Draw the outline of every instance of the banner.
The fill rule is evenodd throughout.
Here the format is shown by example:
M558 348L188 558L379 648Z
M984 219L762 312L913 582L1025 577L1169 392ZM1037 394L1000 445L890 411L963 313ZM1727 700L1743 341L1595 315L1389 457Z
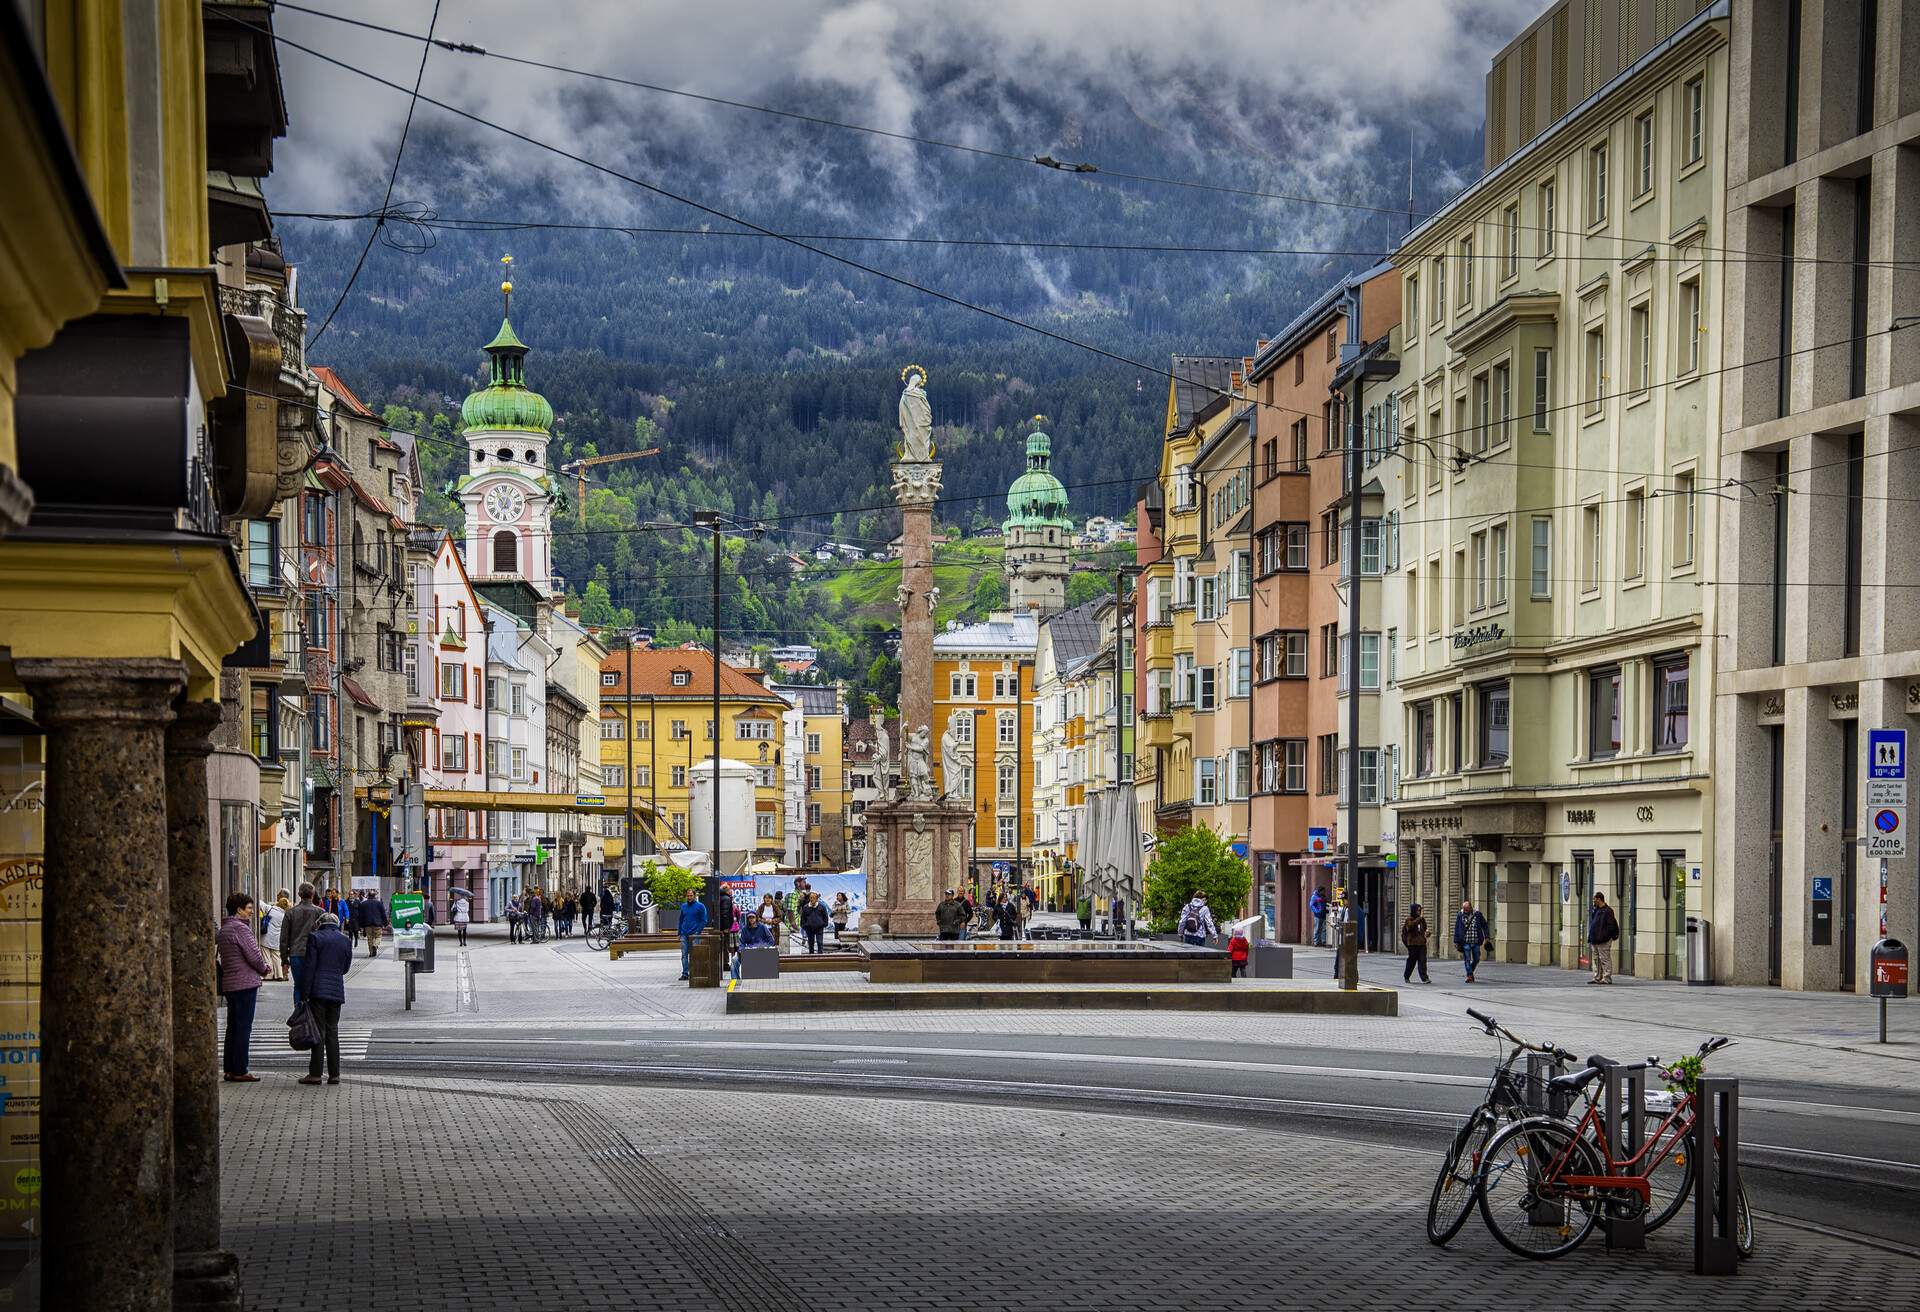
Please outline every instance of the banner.
M797 877L805 879L811 891L818 892L830 912L838 893L845 892L852 910L848 922L848 928L856 928L865 905L866 877L863 870L832 874L803 874ZM762 897L769 893L784 901L793 889L795 874L753 876L751 893L735 892L736 904L742 915L759 904Z
M23 737L0 740L0 1302L20 1297L23 1274L39 1255L42 967L41 922L44 863L44 766L26 755L30 747L37 751L41 739Z

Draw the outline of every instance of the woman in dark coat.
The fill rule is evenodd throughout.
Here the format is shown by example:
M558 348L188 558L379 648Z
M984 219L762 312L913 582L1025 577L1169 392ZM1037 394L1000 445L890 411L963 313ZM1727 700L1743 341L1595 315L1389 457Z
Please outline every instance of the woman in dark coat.
M1021 924L1021 915L1019 901L1013 896L1003 896L996 907L996 915L999 931L999 937L1003 940L1013 940L1018 937Z
M310 1050L309 1071L299 1082L308 1085L320 1085L323 1054L327 1070L327 1084L338 1084L340 1080L339 1018L345 1000L344 981L352 962L352 945L340 928L338 917L330 913L324 916L309 938L306 949L307 1003L321 1032L321 1042Z

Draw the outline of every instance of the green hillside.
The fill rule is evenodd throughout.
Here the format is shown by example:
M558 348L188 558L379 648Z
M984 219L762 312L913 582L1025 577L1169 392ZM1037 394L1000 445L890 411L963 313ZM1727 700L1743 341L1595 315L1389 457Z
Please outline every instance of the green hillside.
M934 566L935 584L940 593L935 614L936 625L943 625L971 606L980 577L999 578L1003 547L999 541L971 540L936 545ZM807 576L810 583L819 583L826 592L858 615L883 618L893 615L901 573L900 561L860 561L843 565L821 565Z

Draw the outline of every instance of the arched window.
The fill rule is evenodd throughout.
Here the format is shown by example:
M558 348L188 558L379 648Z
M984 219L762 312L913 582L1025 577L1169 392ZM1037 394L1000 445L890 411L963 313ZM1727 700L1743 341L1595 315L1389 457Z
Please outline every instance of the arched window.
M510 448L502 447L497 452L497 457L500 462L509 463L513 460L513 455Z
M473 463L478 464L484 463L486 456L483 450L475 449L472 454L472 459Z
M526 463L531 464L536 463L538 458L536 452L532 450L528 450L525 454Z
M493 548L493 572L500 574L514 574L518 572L518 540L516 534L508 530L502 530L495 533L492 540Z

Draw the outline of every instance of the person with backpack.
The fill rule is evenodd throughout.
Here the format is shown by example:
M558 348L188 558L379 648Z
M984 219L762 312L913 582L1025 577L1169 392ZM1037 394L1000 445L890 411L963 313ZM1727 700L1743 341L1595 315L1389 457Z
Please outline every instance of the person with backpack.
M1587 936L1593 972L1589 984L1612 984L1614 945L1620 937L1620 926L1616 915L1601 893L1595 892L1592 899Z
M1208 938L1216 936L1218 931L1203 893L1195 891L1182 911L1179 921L1179 932L1184 943L1196 946L1204 946Z
M1310 900L1310 909L1314 922L1313 946L1326 946L1326 928L1329 905L1325 888L1315 888Z
M1404 971L1404 980L1410 984L1416 967L1423 983L1431 983L1427 966L1427 951L1429 928L1421 904L1415 903L1410 908L1401 930L1402 941L1408 953Z
M828 909L820 900L819 894L809 891L805 896L805 901L799 913L799 922L805 938L807 954L821 954L824 950L824 934L830 919Z
M1474 908L1469 898L1463 900L1454 924L1453 939L1456 948L1461 952L1465 971L1465 983L1475 982L1475 973L1480 960L1484 945L1490 936L1488 923L1484 915Z

